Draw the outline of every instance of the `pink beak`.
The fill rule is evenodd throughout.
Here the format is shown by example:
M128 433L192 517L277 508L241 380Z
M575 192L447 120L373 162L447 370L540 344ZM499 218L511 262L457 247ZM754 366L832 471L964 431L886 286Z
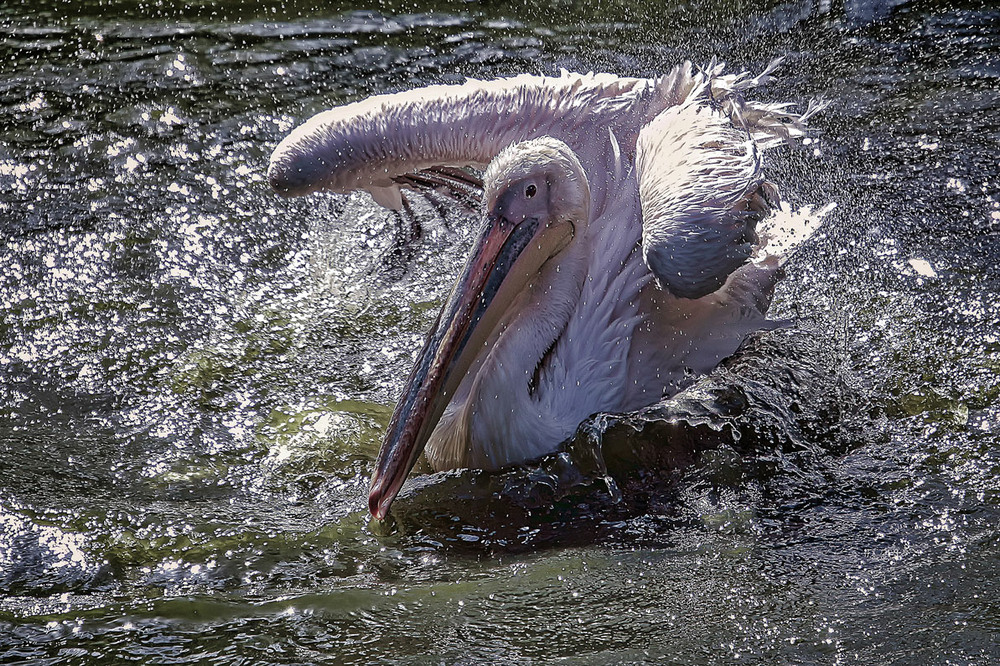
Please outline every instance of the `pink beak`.
M422 350L394 412L376 462L369 495L369 508L374 519L383 520L462 379L482 348L485 338L494 327L497 311L486 312L515 262L532 240L540 226L538 219L528 219L515 224L502 217L487 216L486 224L467 263Z

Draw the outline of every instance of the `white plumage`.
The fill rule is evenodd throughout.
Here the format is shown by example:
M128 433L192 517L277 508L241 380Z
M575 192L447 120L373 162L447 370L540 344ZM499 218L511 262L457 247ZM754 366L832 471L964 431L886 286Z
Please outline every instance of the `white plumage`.
M733 353L749 332L768 326L765 314L783 255L811 234L820 217L784 211L764 222L777 204L777 190L762 176L764 150L803 134L805 121L820 105L796 116L786 106L748 102L743 94L766 81L777 62L759 76L723 75L719 64L697 73L687 62L660 79L621 78L607 74L564 74L557 78L522 76L499 81L440 86L376 97L320 114L290 134L273 153L269 175L276 190L290 196L324 189L339 192L366 189L384 206L404 207L406 190L435 190L466 196L479 194L477 178L455 167L485 167L481 196L484 227L470 260L424 349L394 415L374 474L370 506L381 519L421 449L436 470L467 466L493 469L538 457L556 449L591 413L639 409L674 393Z

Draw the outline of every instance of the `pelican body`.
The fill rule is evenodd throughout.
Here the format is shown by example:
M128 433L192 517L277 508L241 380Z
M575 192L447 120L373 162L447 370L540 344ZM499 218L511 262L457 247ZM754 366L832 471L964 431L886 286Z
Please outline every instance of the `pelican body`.
M432 192L461 200L476 199L482 226L469 258L420 354L393 414L372 478L369 505L373 517L382 520L421 452L435 470L470 467L494 470L552 453L592 413L632 411L674 394L734 352L749 333L771 325L765 315L784 258L816 228L819 217L777 209L777 190L762 176L764 150L803 135L806 120L820 105L795 115L785 105L748 102L743 94L768 80L776 62L760 75L724 75L721 64L697 72L688 62L657 79L566 73L554 78L524 75L492 82L475 81L378 96L321 113L293 131L273 152L268 175L274 189L287 197L325 190L342 193L365 189L384 207L402 209L411 193ZM485 169L481 181L466 168Z

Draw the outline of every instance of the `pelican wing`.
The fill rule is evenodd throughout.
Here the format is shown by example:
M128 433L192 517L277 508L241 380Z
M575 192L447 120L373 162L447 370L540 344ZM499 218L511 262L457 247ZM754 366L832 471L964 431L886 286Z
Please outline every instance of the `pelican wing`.
M722 76L722 65L713 64L705 71L694 75L690 70L674 72L667 86L687 91L686 99L662 111L639 132L636 161L643 221L643 258L662 286L678 297L699 298L720 289L730 274L752 257L757 240L756 225L777 203L777 190L763 178L763 150L803 135L807 118L823 107L813 103L801 116L786 111L788 105L746 102L742 93L768 80L778 60L757 77L751 79L747 73Z
M651 80L623 78L608 74L564 74L559 77L520 76L489 82L471 80L464 84L433 86L395 94L381 95L320 113L292 132L273 152L268 172L271 185L282 195L297 196L323 189L343 193L361 189L371 192L379 203L397 210L402 204L400 188L474 194L481 184L465 167L483 168L503 149L513 143L545 135L561 139L575 149L585 148L593 136L606 136L608 129L628 120L628 113L652 86Z

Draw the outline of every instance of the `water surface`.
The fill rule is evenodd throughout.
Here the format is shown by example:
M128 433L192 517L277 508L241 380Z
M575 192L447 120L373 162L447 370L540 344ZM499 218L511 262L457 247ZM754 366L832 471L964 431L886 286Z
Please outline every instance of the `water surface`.
M997 662L1000 610L1000 406L1000 193L996 158L1000 144L1000 11L969 2L747 3L703 0L690 3L575 2L544 8L517 3L115 2L44 0L0 7L0 563L0 663L608 663L986 664ZM416 478L395 507L391 528L367 523L366 484L394 399L470 240L471 226L449 211L423 210L419 232L359 196L283 201L266 188L267 155L291 128L319 110L374 94L464 78L594 69L650 77L685 59L757 69L784 55L783 77L760 95L803 104L815 96L832 100L810 145L774 156L770 173L793 203L838 203L823 231L791 264L773 309L797 326L762 335L684 399L643 414L598 419L582 431L569 455L500 475L465 472ZM668 454L684 468L655 474L639 464Z

